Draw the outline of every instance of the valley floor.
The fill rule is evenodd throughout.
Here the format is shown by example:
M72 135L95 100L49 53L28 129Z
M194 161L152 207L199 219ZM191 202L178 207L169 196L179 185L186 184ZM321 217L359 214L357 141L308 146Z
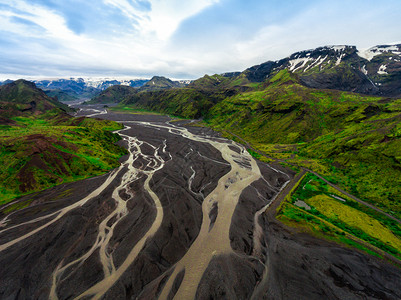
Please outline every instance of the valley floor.
M166 116L108 113L102 109L83 111L79 113L123 122L125 128L118 131L123 140L119 142L128 149L129 154L121 159L121 166L105 175L82 181L61 185L36 194L24 196L15 201L31 201L28 207L0 217L0 299L78 299L90 297L97 299L336 299L392 299L401 298L401 270L375 257L312 236L286 226L275 218L276 211L286 195L290 195L304 174L299 174L278 164L267 164L255 160L242 145L222 138L210 129L186 126L188 121L173 122Z

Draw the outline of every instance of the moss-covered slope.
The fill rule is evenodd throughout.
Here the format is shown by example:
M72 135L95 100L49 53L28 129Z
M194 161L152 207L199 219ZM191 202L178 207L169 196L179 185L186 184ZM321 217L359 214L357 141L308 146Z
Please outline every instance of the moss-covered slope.
M298 84L294 76L284 70L271 79L264 90L249 92L227 98L215 105L207 114L207 122L216 128L234 133L249 141L256 147L271 155L314 170L326 176L351 192L401 217L401 100L370 97L339 91L311 89Z
M24 80L18 80L5 85L0 86L0 116L4 118L8 118L29 113L38 115L55 108L65 111L72 111L68 106L58 101L54 98L48 96L40 89L36 88L34 83Z
M122 128L122 125L111 121L85 118L74 118L64 112L69 108L49 97L32 83L20 80L0 87L0 165L0 204L4 204L18 196L47 188L62 183L98 175L118 166L118 159L127 152L116 144L120 137L110 131Z

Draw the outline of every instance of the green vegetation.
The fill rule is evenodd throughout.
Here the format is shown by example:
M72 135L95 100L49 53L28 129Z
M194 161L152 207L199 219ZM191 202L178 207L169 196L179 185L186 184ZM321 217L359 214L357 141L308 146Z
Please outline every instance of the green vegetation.
M0 170L0 204L4 204L19 196L60 184L99 175L104 173L111 169L119 166L118 159L127 152L115 144L119 140L119 136L109 131L123 128L120 124L110 121L85 118L72 118L56 109L39 116L28 115L11 118L15 124L11 126L0 126L0 162L3 166ZM18 207L10 206L10 210L22 208L30 203L20 203Z
M162 114L149 110L150 109L137 108L136 106L132 105L127 105L123 106L121 105L119 106L109 107L108 110L114 112L120 112L134 114L154 114L152 115L158 114Z
M262 156L258 153L250 149L247 149L247 150L251 155L253 157L257 159L260 159L261 157Z
M66 111L72 111L69 107L53 98L49 97L41 90L36 88L35 84L31 82L23 80L17 80L17 81L1 86L0 87L0 118L6 119L28 113L34 113L39 114L57 108Z
M312 89L302 85L298 79L300 75L283 70L274 72L260 82L249 82L247 71L235 77L227 77L219 75L205 76L193 82L185 88L136 93L124 98L118 109L131 108L149 110L189 118L203 118L205 124L240 142L246 140L251 147L296 169L306 167L322 175L345 190L360 198L377 206L396 217L401 218L401 100L368 96L335 90ZM261 159L266 159L255 151L250 153ZM346 68L342 62L336 69ZM349 75L345 70L342 74L345 79ZM244 140L237 139L236 135Z
M57 97L58 101L66 102L71 101L75 101L79 99L78 96L79 95L72 95L68 93L58 89L54 89L52 90L44 90L47 96L54 98Z
M214 105L212 98L208 93L190 88L185 88L181 89L162 90L151 92L141 92L126 98L120 105L124 107L128 105L133 105L137 109L142 109L156 111L171 115L177 115L186 118L198 118L207 113L207 111ZM163 102L159 100L163 98Z
M324 181L311 173L307 174L286 198L278 210L277 214L277 218L288 225L304 229L317 235L348 245L367 251L372 254L372 249L380 254L379 249L401 259L401 225L388 217L356 202L327 185Z
M220 131L229 131L248 141L255 148L271 156L299 166L307 167L319 173L351 193L381 208L397 217L401 217L401 100L390 100L331 90L318 90L305 87L297 83L296 77L284 70L272 78L264 90L250 91L226 98L215 105L210 109L205 118L207 124Z
M401 99L375 97L341 91L335 89L363 90L364 86L353 63L343 58L339 64L334 60L326 60L323 65L308 63L293 73L285 69L277 70L271 62L253 67L235 76L207 75L193 82L186 87L159 91L137 91L121 98L119 110L141 109L160 112L187 118L202 118L204 124L222 132L224 136L246 145L250 154L257 159L269 161L263 154L297 171L307 167L348 192L401 219ZM283 204L279 218L285 222L309 228L316 234L373 253L370 247L375 247L400 258L400 229L399 224L338 193L330 187L320 182L318 192L304 195L297 189L296 194L304 208L296 206L291 199ZM311 86L324 86L332 89L312 89L304 85L307 80ZM345 51L350 55L356 50L350 48ZM374 81L387 84L378 77ZM303 191L311 191L308 183ZM345 202L337 199L331 195L343 198ZM398 81L396 76L391 80Z

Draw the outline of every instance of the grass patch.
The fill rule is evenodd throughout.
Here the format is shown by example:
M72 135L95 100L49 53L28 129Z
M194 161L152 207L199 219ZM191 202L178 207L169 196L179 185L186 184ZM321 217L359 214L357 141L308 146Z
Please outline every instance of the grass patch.
M354 201L336 190L335 191L322 180L313 174L308 173L291 192L277 211L277 218L288 225L305 229L321 237L337 242L358 248L371 253L375 248L377 253L380 253L379 249L401 259L401 227L398 223L379 213ZM306 203L309 208L300 207L296 206L297 201L302 201ZM372 245L371 250L368 251L366 244Z
M6 130L0 130L0 162L3 166L0 170L0 204L5 204L20 196L45 189L62 183L74 181L103 174L109 170L119 166L118 160L122 155L126 154L126 150L115 144L121 138L110 131L122 129L122 125L112 121L83 118L76 119L65 115L61 118L56 114L45 114L40 116L20 117L14 118L16 125L8 126ZM10 206L11 210L23 208L22 203Z

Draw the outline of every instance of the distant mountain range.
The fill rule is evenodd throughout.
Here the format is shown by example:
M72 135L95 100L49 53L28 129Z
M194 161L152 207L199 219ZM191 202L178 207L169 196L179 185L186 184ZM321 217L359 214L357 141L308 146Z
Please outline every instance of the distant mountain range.
M182 87L191 82L187 80L177 81L173 81L163 77L155 77L150 80L148 79L119 79L105 78L101 79L97 78L81 78L59 79L55 79L33 80L37 87L45 91L46 94L52 97L56 97L61 101L85 100L90 99L109 87L117 85L133 87L138 88L143 86L150 82L146 87L149 90L161 88ZM12 80L7 80L0 83L1 86L12 82ZM155 85L153 79L158 78L159 83ZM162 78L166 82L160 84Z
M35 84L46 92L50 97L56 97L61 101L84 100L95 98L102 102L110 101L101 92L113 86L122 86L139 89L134 93L147 91L151 92L185 87L205 90L226 88L231 89L235 87L243 91L249 88L249 84L264 82L275 75L281 70L285 69L296 75L302 85L313 88L342 90L377 96L393 97L401 95L401 44L396 45L384 45L376 46L366 50L359 50L354 46L341 45L321 47L314 49L297 52L285 58L275 61L269 61L249 68L242 72L233 72L210 76L206 76L194 81L188 80L174 81L164 77L155 76L151 79L82 78L34 80ZM5 84L11 82L10 79L0 83ZM109 99L112 103L117 101ZM132 92L131 89L123 88Z
M182 81L173 81L167 78L160 76L154 76L148 81L140 87L135 88L131 86L121 85L113 85L101 92L90 100L91 103L118 103L137 94L141 95L150 92L164 91L176 88L182 88L188 85L189 81L188 82Z
M234 72L211 76L207 75L186 84L167 84L168 79L161 77L155 77L139 88L133 88L129 86L118 88L114 86L108 88L92 99L92 103L100 102L105 103L109 102L136 103L140 105L152 107L154 102L159 102L159 98L181 101L191 97L214 103L229 96L254 89L259 84L267 84L271 78L283 70L287 70L299 84L310 88L340 90L370 95L388 97L395 97L401 95L401 44L399 45L388 45L376 46L366 50L360 51L354 46L327 46L295 53L285 58L275 61L269 61L249 68L242 72ZM202 105L210 106L210 104L204 103ZM176 90L182 86L184 89Z
M73 78L68 79L42 80L36 80L34 81L37 86L42 89L47 93L53 96L57 96L60 101L68 101L82 99L89 99L101 92L103 90L111 86L116 85L122 85L136 87L140 87L148 81L147 79L141 79L123 80L111 79Z

